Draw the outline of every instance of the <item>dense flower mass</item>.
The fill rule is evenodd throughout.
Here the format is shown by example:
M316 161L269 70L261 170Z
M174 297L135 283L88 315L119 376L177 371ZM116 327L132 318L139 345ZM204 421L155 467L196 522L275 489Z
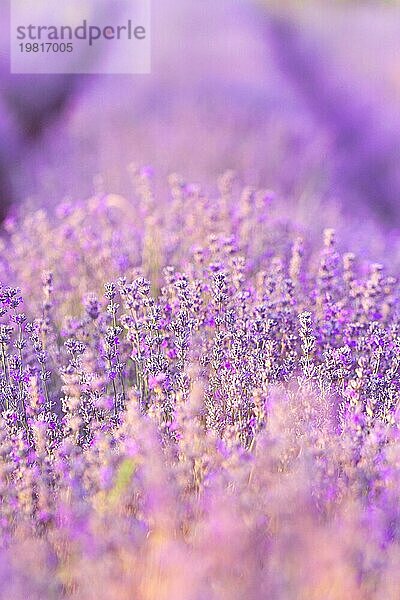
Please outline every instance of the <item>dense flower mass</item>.
M400 545L399 472L400 459L399 404L400 329L397 310L399 283L381 264L371 264L343 249L332 229L325 230L318 246L303 237L270 191L239 187L231 171L219 178L217 193L208 193L172 174L168 190L158 189L151 169L133 169L136 192L129 201L119 196L98 195L85 202L61 205L53 216L39 210L16 222L9 219L0 261L0 361L1 371L0 518L1 596L5 598L60 598L136 600L367 599L398 598Z

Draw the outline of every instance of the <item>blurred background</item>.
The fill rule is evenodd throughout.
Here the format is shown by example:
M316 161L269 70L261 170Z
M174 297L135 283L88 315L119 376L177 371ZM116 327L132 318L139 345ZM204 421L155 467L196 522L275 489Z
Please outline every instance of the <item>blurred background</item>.
M216 177L227 168L236 170L239 182L273 189L290 212L304 226L340 223L350 230L354 239L377 228L396 235L400 220L400 11L397 2L276 2L241 0L153 0L153 62L151 75L123 76L25 76L9 74L7 38L8 19L2 16L2 48L0 62L0 171L2 216L44 205L50 209L66 199L82 199L100 190L132 197L129 165L152 165L160 180L169 173L178 172L186 180L214 189Z

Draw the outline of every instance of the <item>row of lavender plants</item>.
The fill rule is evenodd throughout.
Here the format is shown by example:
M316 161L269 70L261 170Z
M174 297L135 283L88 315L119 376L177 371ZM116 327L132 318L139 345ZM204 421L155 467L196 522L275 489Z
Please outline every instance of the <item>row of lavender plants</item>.
M339 599L398 598L400 547L399 469L400 453L398 422L400 343L397 281L379 264L368 264L350 252L343 252L332 229L325 230L317 247L298 231L269 190L238 189L231 171L218 180L218 194L206 193L175 175L169 177L169 190L157 188L150 168L132 170L137 192L130 201L118 196L99 195L87 201L60 205L55 216L39 211L6 223L8 237L1 252L0 399L0 589L2 598L55 598L164 600Z

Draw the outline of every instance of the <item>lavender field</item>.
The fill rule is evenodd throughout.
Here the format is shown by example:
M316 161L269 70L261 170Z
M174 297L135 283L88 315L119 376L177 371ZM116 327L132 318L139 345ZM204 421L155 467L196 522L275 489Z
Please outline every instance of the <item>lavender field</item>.
M400 10L395 2L255 3L236 0L153 0L153 73L147 76L43 77L39 88L30 76L10 76L0 60L0 195L4 217L0 243L0 598L20 600L396 600L400 598L400 155Z

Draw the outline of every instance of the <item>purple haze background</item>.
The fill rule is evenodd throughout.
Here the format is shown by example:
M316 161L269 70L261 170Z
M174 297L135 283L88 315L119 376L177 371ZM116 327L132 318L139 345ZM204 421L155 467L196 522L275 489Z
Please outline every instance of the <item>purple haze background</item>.
M207 182L227 168L235 168L246 182L265 185L292 199L295 206L306 196L328 197L330 201L372 214L393 225L398 222L399 181L397 159L399 149L398 102L399 89L398 76L399 33L398 6L378 3L351 5L332 3L305 4L302 9L280 9L243 2L177 2L154 2L153 73L148 77L42 78L44 86L32 85L28 77L5 78L3 95L23 114L35 113L22 120L22 130L33 129L26 123L35 119L43 103L61 104L67 88L73 93L68 112L63 114L36 152L27 156L23 141L18 142L17 161L23 163L17 177L24 182L18 189L19 197L39 191L53 203L62 195L88 194L92 189L92 173L102 173L111 191L124 192L124 167L131 161L154 164L161 174L179 170L186 178ZM53 187L51 195L43 189L46 170L57 176L57 157L62 157L61 181ZM11 138L17 139L22 133L13 131Z

